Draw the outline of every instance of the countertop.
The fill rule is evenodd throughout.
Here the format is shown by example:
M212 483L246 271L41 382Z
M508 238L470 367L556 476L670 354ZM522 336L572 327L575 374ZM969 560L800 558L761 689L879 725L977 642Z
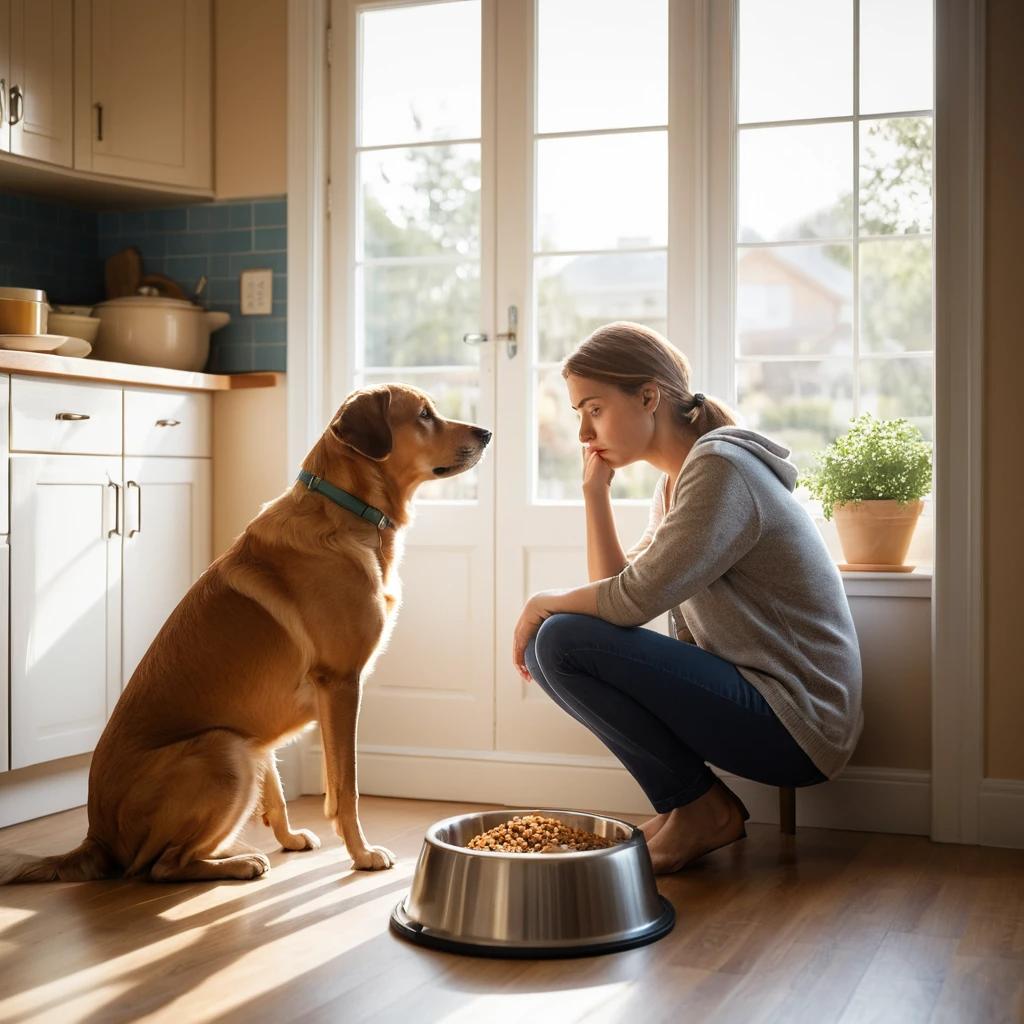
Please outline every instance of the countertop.
M113 384L133 385L195 391L220 391L236 389L279 386L284 380L284 374L276 372L255 372L236 374L211 374L105 361L89 358L73 358L44 353L36 353L0 349L0 372Z

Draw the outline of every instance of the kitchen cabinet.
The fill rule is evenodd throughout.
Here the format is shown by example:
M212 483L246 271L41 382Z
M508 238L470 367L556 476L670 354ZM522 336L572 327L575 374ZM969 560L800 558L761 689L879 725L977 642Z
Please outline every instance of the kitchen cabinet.
M211 562L211 464L207 458L126 457L124 463L123 614L122 683L126 685L155 636L188 589Z
M0 0L0 79L3 83L2 98L3 127L0 133L0 150L59 166L71 167L73 162L72 33L73 20L72 0Z
M147 182L207 189L212 188L211 128L211 0L78 0L75 6L74 168Z
M15 769L91 751L98 739L121 690L122 459L118 456L15 454L11 456L10 647L11 767Z

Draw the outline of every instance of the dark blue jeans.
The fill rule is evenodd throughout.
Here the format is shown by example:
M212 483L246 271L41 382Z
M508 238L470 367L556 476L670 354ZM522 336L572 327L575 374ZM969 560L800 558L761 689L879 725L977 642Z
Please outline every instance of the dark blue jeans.
M591 616L558 613L545 620L527 648L525 662L533 678L554 701L596 735L629 770L660 814L693 801L710 789L715 777L706 762L737 775L770 785L801 787L826 780L784 727L758 691L729 662L698 647L645 629L620 627Z

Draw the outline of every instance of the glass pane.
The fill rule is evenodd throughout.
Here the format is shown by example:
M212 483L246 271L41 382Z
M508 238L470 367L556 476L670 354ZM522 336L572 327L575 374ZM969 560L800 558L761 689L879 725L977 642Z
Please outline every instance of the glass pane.
M933 0L860 0L860 112L864 114L932 109L933 104Z
M560 361L581 341L597 327L614 320L627 320L642 323L664 334L667 330L667 258L664 251L536 258L535 263L538 357L541 362Z
M929 239L911 240L895 239L862 243L860 247L861 282L860 287L860 346L863 351L878 353L933 350L932 300L933 296L931 246Z
M741 0L739 18L739 84L738 121L742 123L851 115L853 94L853 23L852 0L788 0L784 4L753 0Z
M481 67L480 6L478 0L461 0L457 2L435 3L361 12L361 100L358 145L365 146L480 136L480 97Z
M535 394L537 415L538 477L535 491L539 500L581 501L582 449L579 439L579 419L571 408L566 384L559 368L547 368L537 372ZM646 463L638 463L616 471L611 490L613 499L635 499L647 501L652 497L659 473ZM627 546L633 542L630 538L623 546Z
M362 252L364 257L418 256L453 254L462 257L479 253L480 193L480 144L465 144L422 147L365 152L358 157L362 196Z
M791 245L740 249L738 257L736 325L738 352L743 355L817 355L840 354L851 351L853 296L852 245Z
M886 419L902 417L917 425L928 442L933 441L933 358L893 358L865 359L860 362L860 411L870 411L877 417Z
M618 0L541 0L538 7L537 131L542 133L667 124L667 0L631 0L627 5Z
M537 184L536 235L538 251L614 249L665 246L667 238L667 157L666 132L537 140Z
M480 398L477 370L406 370L380 371L356 375L356 387L367 387L382 383L398 382L409 384L429 393L443 417L478 424ZM478 496L479 466L450 479L427 481L417 492L416 501L465 500L476 500Z
M850 237L853 232L853 148L851 123L830 124L741 130L739 134L738 237L741 242Z
M363 354L361 365L369 367L478 364L479 348L462 343L463 334L480 331L480 298L479 265L472 263L415 263L357 268L357 294L361 299Z
M897 234L930 232L932 225L932 170L933 162L932 119L928 117L863 120L860 125L860 229L863 234Z
M761 431L792 449L792 459L803 473L814 465L813 455L845 430L853 413L853 365L850 359L808 361L742 362L737 365L738 409L750 428Z

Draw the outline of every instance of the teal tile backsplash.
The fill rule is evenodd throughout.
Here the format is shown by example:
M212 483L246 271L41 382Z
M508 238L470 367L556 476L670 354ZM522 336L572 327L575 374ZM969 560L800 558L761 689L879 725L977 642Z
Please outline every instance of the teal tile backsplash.
M0 285L43 288L52 302L60 304L93 304L104 299L104 260L127 246L136 246L142 255L144 271L166 274L191 293L201 274L209 279L203 299L208 308L229 312L231 323L211 336L211 352L206 371L227 373L261 370L286 370L287 283L287 203L285 197L179 206L141 211L96 211L42 199L4 194L0 196ZM241 316L239 272L252 268L270 268L273 272L273 311L271 316Z

